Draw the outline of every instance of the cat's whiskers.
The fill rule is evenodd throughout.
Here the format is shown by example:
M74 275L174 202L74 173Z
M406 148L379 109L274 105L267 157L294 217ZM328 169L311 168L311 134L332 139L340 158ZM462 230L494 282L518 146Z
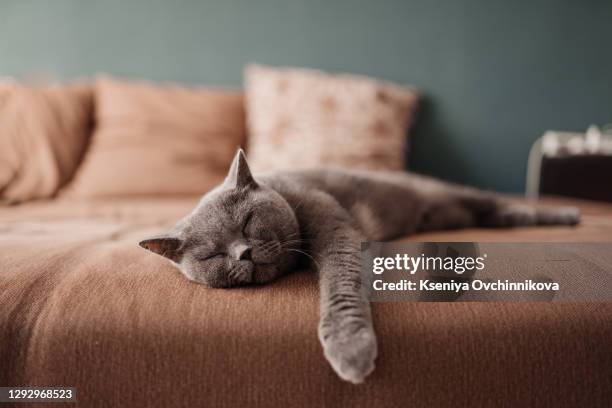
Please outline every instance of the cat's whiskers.
M310 242L307 240L297 239L293 239L295 240L290 240L282 241L280 242L281 246L285 245L298 244L302 244Z
M285 240L279 240L282 242L288 241L295 240L306 242L307 241L311 241L311 240L303 238L300 231L296 231L287 235Z
M283 241L279 241L280 245L281 253L287 249L291 249L298 250L296 249L304 250L304 244L309 244L309 240L297 239L290 239Z
M292 245L297 245L301 248L303 244L308 243L312 240L310 240L299 238L297 239L288 239L279 241L281 248L282 252L294 252L299 253L309 258L319 267L319 265L315 259L303 249L298 249ZM300 235L299 231L294 233L290 233L288 237L298 236Z
M294 252L302 254L311 259L320 270L320 264L310 255L304 251L299 250L289 248L291 249L287 249L288 252Z

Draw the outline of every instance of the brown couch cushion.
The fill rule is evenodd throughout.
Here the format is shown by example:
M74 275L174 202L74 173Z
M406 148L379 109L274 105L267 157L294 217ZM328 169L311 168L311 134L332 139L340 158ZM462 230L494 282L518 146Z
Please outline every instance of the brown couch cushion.
M11 82L0 83L0 114L2 118L0 122L0 199L5 202L15 203L37 198L51 197L72 177L80 161L88 141L92 117L92 92L88 85L54 85L34 86Z
M83 164L67 194L75 196L103 196L157 194L197 194L206 192L222 179L238 146L243 144L245 135L243 96L238 91L203 89L189 89L173 85L159 86L144 82L130 82L102 77L95 85L96 118L97 126Z
M11 163L4 154L1 161L0 159L0 189L5 188L9 183L12 178L13 172L11 168ZM0 84L0 116L3 112L3 107L6 103L11 92L14 86L13 82L6 81L2 81ZM2 147L4 152L6 143L4 140L5 138L0 134L0 147Z
M249 66L246 71L247 107L249 131L249 158L252 166L259 170L307 168L325 165L352 168L386 170L403 170L405 166L407 131L413 120L413 114L417 104L417 96L413 89L357 75L331 75L318 71L292 68L278 69L259 66Z

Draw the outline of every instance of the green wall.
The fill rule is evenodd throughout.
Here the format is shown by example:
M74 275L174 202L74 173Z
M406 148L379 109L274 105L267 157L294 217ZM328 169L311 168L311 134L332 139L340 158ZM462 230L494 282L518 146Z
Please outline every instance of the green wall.
M220 85L240 85L242 66L252 61L270 64L304 66L371 75L417 86L425 96L410 155L411 169L482 187L508 191L523 191L527 153L531 143L547 129L583 130L591 123L612 123L612 0L582 0L502 0L382 0L378 1L312 0L101 1L69 0L39 1L21 0L0 0L0 76L76 78L103 72L124 76Z

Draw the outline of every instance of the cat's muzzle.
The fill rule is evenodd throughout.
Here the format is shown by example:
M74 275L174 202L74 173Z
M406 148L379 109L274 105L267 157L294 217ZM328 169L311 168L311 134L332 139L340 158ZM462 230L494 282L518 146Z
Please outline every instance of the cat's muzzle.
M254 273L254 266L253 262L249 261L241 260L243 261L237 261L229 272L228 275L228 285L229 287L248 284L253 283Z

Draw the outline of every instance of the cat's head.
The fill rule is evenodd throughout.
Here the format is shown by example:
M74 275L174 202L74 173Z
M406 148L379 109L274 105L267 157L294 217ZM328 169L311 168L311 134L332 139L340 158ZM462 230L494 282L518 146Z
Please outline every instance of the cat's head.
M289 251L299 239L299 226L293 210L285 199L275 191L258 183L252 175L242 150L238 150L225 181L219 186L205 195L195 209L178 223L169 233L139 242L140 246L169 259L191 280L212 287L227 287L271 281L293 267L296 259L295 254Z

